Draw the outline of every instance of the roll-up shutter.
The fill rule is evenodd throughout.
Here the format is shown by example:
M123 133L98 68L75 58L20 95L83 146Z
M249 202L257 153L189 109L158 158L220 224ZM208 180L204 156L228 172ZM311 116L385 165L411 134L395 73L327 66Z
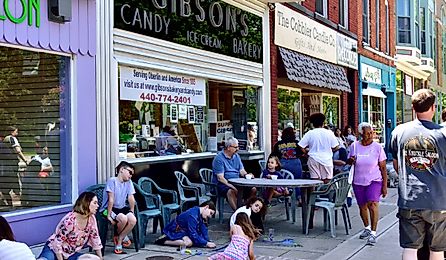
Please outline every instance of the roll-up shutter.
M61 144L66 142L66 134L59 130L65 126L65 112L69 112L69 103L66 95L69 91L68 82L69 58L55 55L5 47L0 47L0 129L2 141L1 145L0 172L0 185L1 189L0 211L9 211L20 208L56 204L61 203L61 158L67 153L61 148ZM11 144L15 142L11 136L12 126L18 128L18 134L17 138L28 165L17 159L17 154Z

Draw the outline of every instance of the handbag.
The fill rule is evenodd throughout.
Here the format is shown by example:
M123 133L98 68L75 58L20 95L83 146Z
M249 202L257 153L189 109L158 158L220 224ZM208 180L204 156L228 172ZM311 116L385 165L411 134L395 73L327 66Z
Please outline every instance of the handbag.
M355 170L355 166L353 163L349 171L348 179L348 183L351 184L353 183L353 179ZM356 150L356 140L353 144L353 148L355 152L356 153L357 153Z

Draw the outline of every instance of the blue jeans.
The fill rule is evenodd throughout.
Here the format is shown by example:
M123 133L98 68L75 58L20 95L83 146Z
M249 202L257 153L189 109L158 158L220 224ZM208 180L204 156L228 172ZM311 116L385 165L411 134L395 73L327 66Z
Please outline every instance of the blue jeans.
M40 258L44 258L48 260L57 260L56 254L49 247L47 242L44 247L39 257ZM76 252L67 259L70 260L77 260L82 254L83 253Z
M302 165L300 159L293 159L285 160L287 159L284 159L280 160L282 168L289 171L293 174L295 180L296 179L301 179L302 177ZM296 199L297 197L298 199L301 195L300 188L295 188Z

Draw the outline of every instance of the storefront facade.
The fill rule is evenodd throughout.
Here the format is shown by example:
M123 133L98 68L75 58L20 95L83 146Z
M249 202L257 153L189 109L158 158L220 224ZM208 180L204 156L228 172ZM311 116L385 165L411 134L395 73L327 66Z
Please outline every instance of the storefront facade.
M70 211L78 193L87 187L97 183L96 172L96 114L91 112L96 107L95 63L96 43L96 6L93 0L83 1L73 0L62 3L71 5L71 13L58 14L48 13L49 0L5 1L0 6L0 128L3 153L0 159L0 214L5 217L12 226L16 239L32 245L44 242L54 230L58 222L66 212ZM19 159L12 153L10 145L15 138L20 144L24 158Z
M359 73L360 77L360 95L358 100L360 107L360 122L368 122L373 125L375 132L375 141L382 144L389 143L391 130L394 126L396 118L396 88L395 83L396 69L390 66L381 63L361 55L359 57L360 65L360 69Z
M242 160L250 161L264 158L265 147L269 147L268 131L264 131L263 123L270 113L268 108L259 104L269 104L269 84L265 84L267 75L264 70L269 67L269 51L263 47L269 38L267 6L260 1L180 1L142 1L117 0L101 4L99 9L104 18L99 30L100 45L108 47L99 51L99 60L109 61L109 65L98 67L99 72L98 83L100 95L98 102L99 180L103 182L114 174L112 169L123 159L136 165L136 177L149 176L160 182L163 187L177 188L173 171L183 171L193 179L198 178L198 168L211 167L212 158L223 146L225 140L231 136L238 138ZM107 24L114 24L114 28L108 28Z
M272 123L272 132L273 141L279 139L281 130L292 125L296 131L297 138L301 138L311 127L308 119L311 114L320 112L325 114L327 118L326 124L332 127L345 127L348 123L348 96L355 88L355 80L358 66L357 41L326 26L282 4L275 4L274 29L274 42L271 46L272 56L276 52L277 66L271 68L272 82L272 111L277 111L277 117L273 116Z

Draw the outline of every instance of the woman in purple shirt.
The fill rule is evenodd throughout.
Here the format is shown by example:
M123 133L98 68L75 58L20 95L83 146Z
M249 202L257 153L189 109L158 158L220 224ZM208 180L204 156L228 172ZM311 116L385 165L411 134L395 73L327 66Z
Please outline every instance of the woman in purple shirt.
M378 218L379 218L378 205L381 194L384 198L387 194L387 185L386 156L384 151L381 145L373 141L374 134L372 125L363 121L358 127L358 131L361 137L360 141L355 141L350 147L349 159L348 163L356 165L353 177L353 188L360 211L360 215L364 225L364 230L359 237L361 239L367 239L367 245L374 245L376 242L376 233Z

